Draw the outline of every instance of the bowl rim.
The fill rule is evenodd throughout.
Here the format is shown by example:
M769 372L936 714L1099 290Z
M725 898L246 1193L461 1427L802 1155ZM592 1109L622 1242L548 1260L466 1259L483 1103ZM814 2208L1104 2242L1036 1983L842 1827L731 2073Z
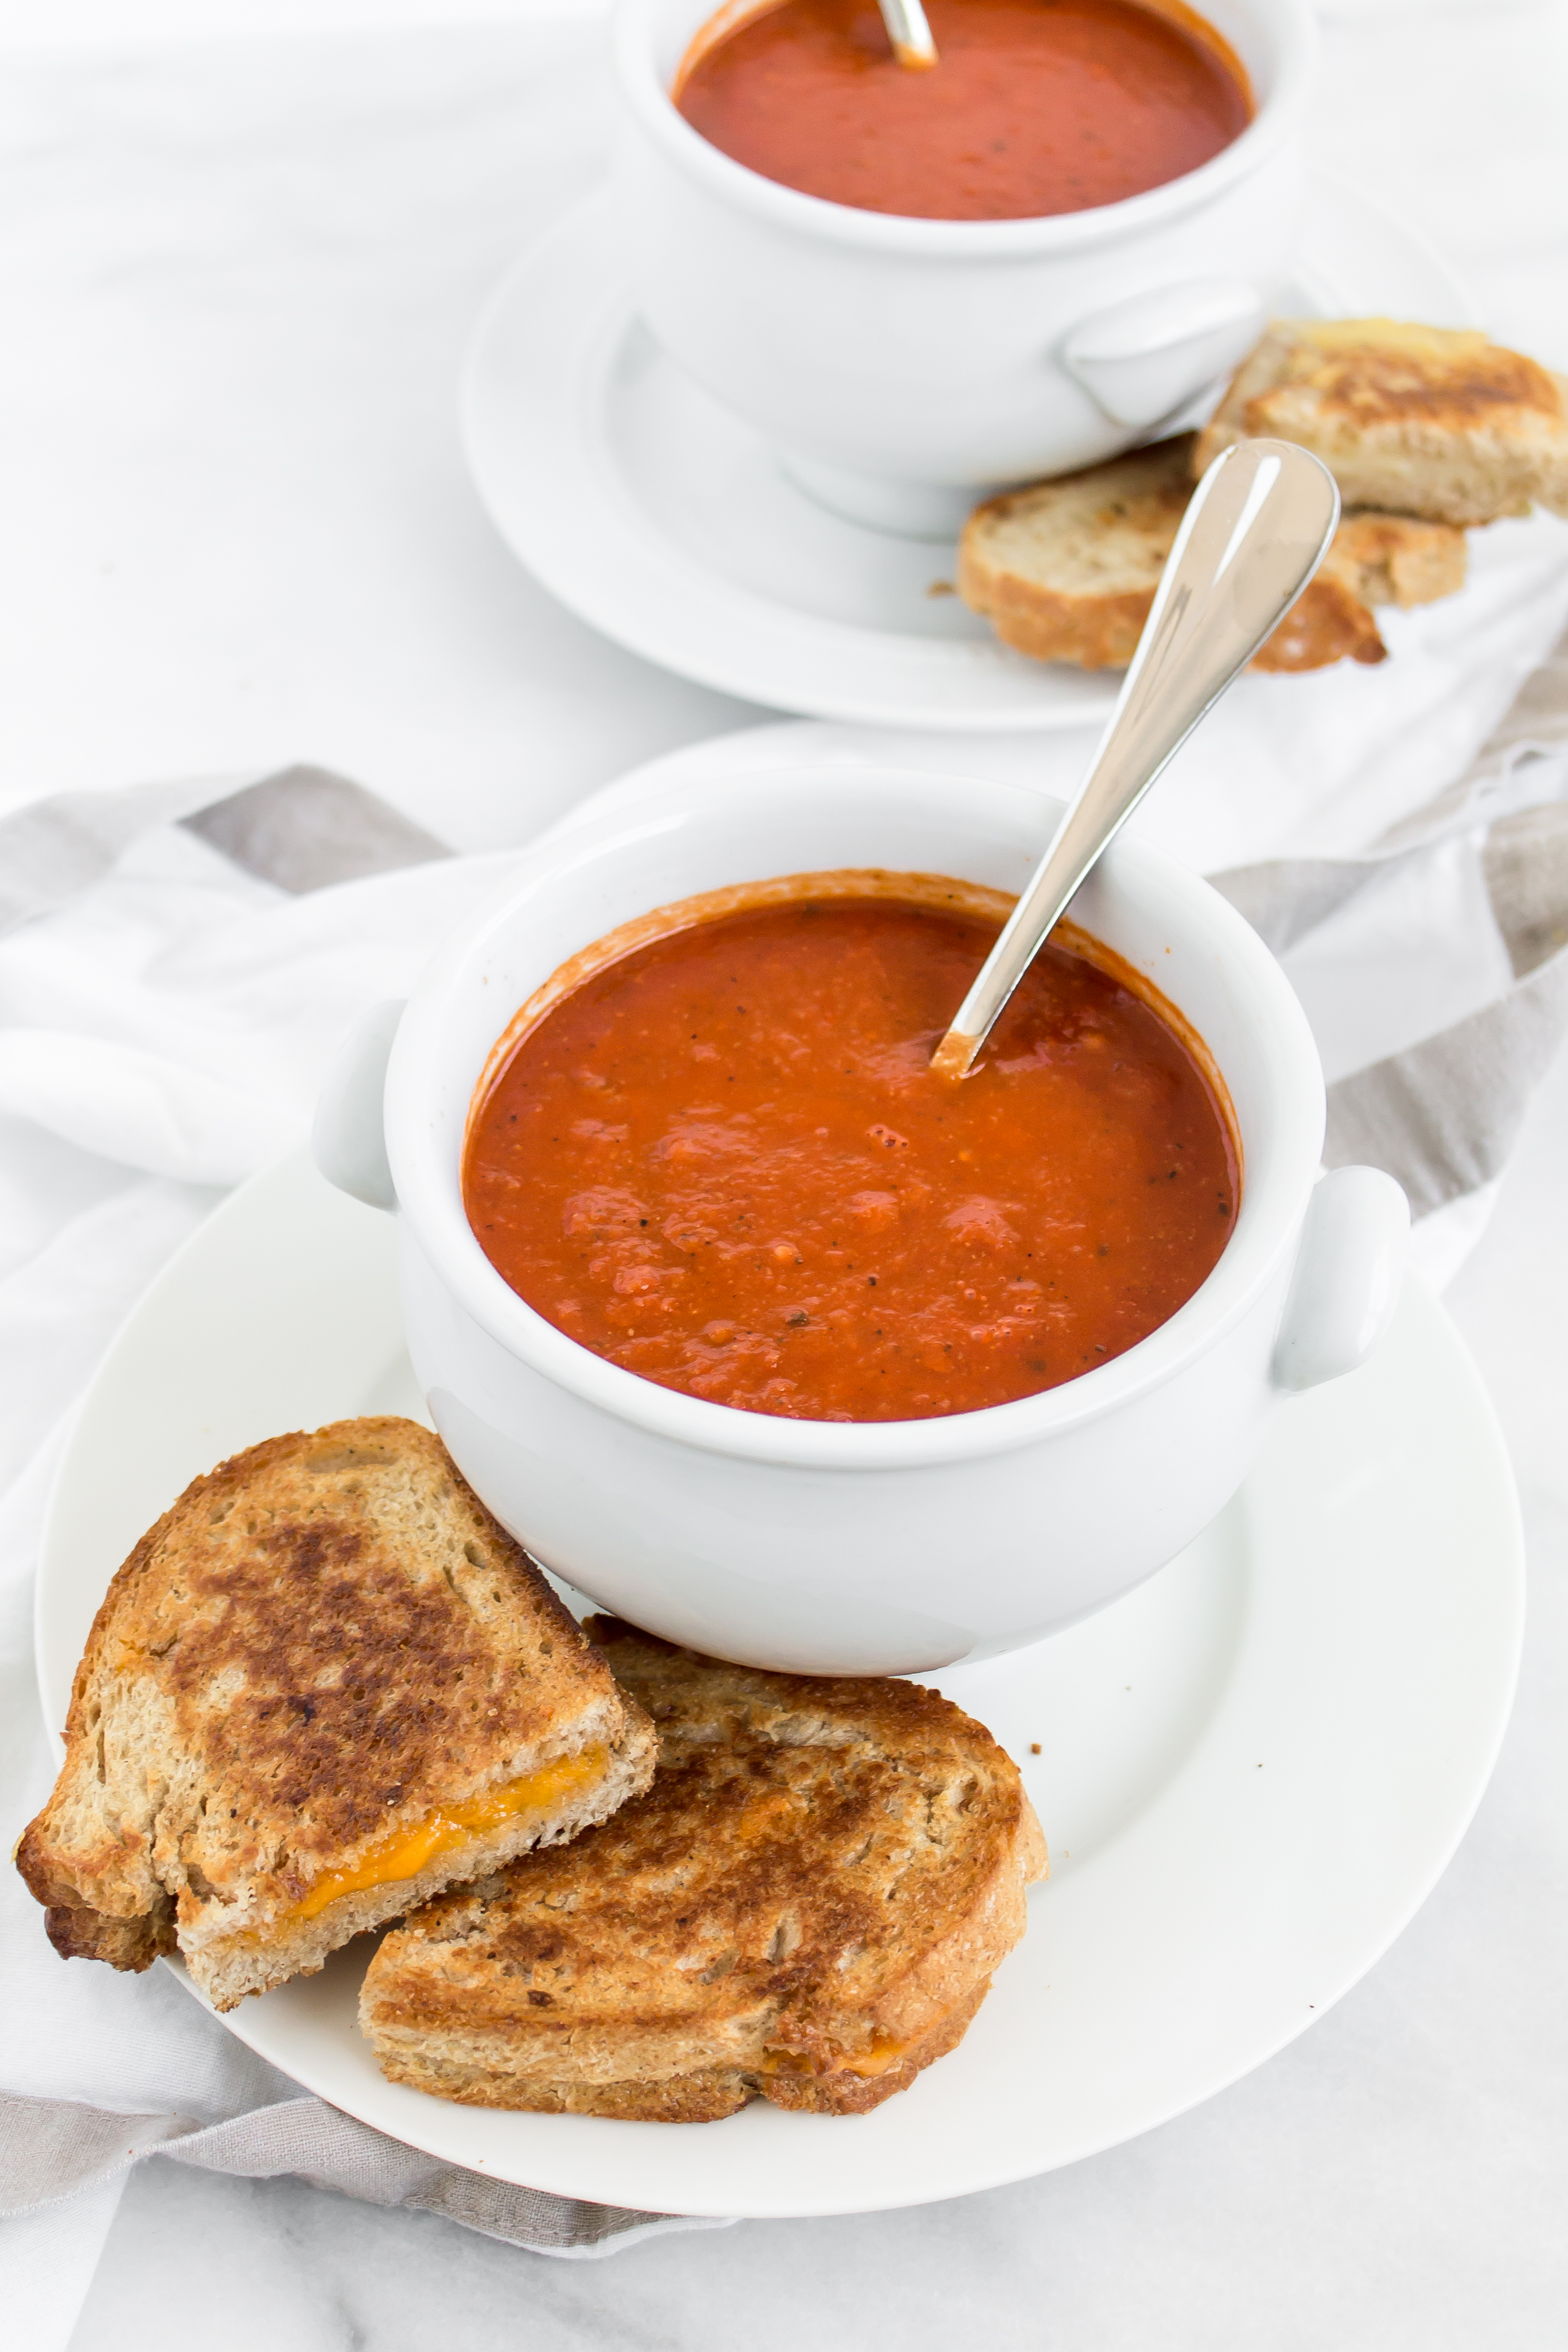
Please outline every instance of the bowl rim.
M1280 965L1249 924L1211 885L1161 851L1121 838L1104 854L1107 875L1125 874L1161 899L1170 928L1228 960L1238 971L1237 1004L1260 1034L1275 1138L1260 1166L1251 1151L1232 1237L1204 1283L1165 1323L1108 1363L1033 1395L967 1412L910 1421L848 1423L768 1415L692 1397L608 1361L553 1326L510 1288L482 1251L463 1208L459 1153L450 1153L446 1121L423 1108L439 1086L451 1010L482 978L483 962L541 891L591 872L597 859L634 849L638 839L735 811L736 796L836 794L854 789L886 800L892 822L913 793L946 795L944 815L1011 803L1014 816L1061 803L1016 785L877 763L748 771L740 781L719 777L673 781L597 819L565 825L534 845L497 895L455 928L434 952L403 1013L388 1065L383 1113L388 1157L405 1234L462 1310L511 1358L624 1425L698 1451L826 1473L924 1467L1022 1448L1101 1418L1176 1378L1249 1314L1293 1249L1320 1164L1326 1106L1322 1070L1306 1017Z
M870 212L804 194L740 164L707 141L677 112L653 55L658 0L618 0L612 29L612 53L619 90L634 121L667 161L721 201L771 227L815 243L845 246L906 257L1024 259L1076 254L1107 242L1157 230L1217 200L1266 163L1298 126L1311 92L1319 46L1318 26L1309 0L1268 0L1264 10L1278 42L1271 85L1245 130L1215 157L1174 180L1115 202L1074 213L997 221L955 221Z

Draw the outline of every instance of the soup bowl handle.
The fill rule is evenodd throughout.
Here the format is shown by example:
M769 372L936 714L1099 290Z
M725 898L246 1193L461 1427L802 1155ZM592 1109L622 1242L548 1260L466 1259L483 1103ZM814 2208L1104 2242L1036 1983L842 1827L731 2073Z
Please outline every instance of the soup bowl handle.
M387 1068L406 999L383 1000L363 1014L329 1068L318 1103L311 1136L312 1153L319 1171L340 1190L370 1205L390 1211L397 1206L384 1133L384 1097Z
M1171 420L1207 389L1218 387L1253 348L1267 323L1267 310L1255 287L1236 280L1202 280L1148 289L1079 322L1061 348L1062 362L1114 424L1143 429Z
M1406 1195L1393 1177L1369 1166L1349 1166L1333 1171L1317 1182L1306 1216L1272 1365L1273 1384L1286 1392L1301 1391L1354 1370L1364 1361L1386 1329L1398 1304L1408 1251L1409 1211Z

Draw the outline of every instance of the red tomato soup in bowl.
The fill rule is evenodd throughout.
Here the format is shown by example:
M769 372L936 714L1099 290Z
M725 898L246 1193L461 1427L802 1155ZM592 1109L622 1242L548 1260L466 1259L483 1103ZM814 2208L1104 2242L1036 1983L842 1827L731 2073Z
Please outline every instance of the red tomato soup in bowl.
M1205 1048L1173 1008L1107 949L1062 925L1021 982L972 1076L956 1085L930 1072L929 1055L994 940L1009 904L1000 894L934 877L807 876L714 895L631 925L561 971L523 1008L492 1055L470 1116L463 1169L463 1202L480 1247L511 1288L549 1322L604 1359L673 1390L756 1412L825 1422L890 1422L969 1412L1051 1389L1124 1352L1170 1318L1200 1286L1225 1248L1239 1206L1239 1162L1228 1103Z
M1230 145L1253 113L1246 70L1214 27L1175 0L925 0L939 61L932 69L910 70L895 61L874 0L767 0L755 10L725 8L695 37L672 92L680 113L711 145L765 177L838 205L905 216L970 220L1040 218L1112 204L1184 176Z

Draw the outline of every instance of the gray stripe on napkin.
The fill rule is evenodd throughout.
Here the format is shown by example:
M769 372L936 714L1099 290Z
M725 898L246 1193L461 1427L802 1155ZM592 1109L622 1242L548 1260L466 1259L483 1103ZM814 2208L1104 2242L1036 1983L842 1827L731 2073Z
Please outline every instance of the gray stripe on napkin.
M0 2097L0 2219L10 2219L50 2206L110 2179L162 2141L196 2127L173 2116L120 2115L71 2102L8 2095Z
M1480 748L1469 773L1478 775L1492 772L1521 751L1543 751L1568 744L1568 632L1564 632L1544 661L1527 676L1505 714Z
M263 777L193 779L131 787L116 793L68 793L47 795L0 819L0 934L56 909L104 877L135 838L162 824L181 824L246 871L294 895L452 855L446 846L360 785L320 768L298 765Z
M1490 902L1508 948L1515 978L1522 979L1568 946L1568 809L1562 803L1524 810L1491 826L1481 854Z
M1273 953L1280 956L1346 904L1385 870L1383 860L1277 860L1209 875L1208 879L1249 921Z
M1401 1182L1416 1221L1500 1176L1516 1143L1532 1094L1552 1064L1568 1029L1568 955L1560 955L1501 999L1448 1030L1330 1087L1324 1161L1329 1168L1365 1162L1385 1170Z
M142 785L114 793L63 793L41 798L0 819L0 934L57 908L102 877L134 838L158 825L172 823L235 790L236 780L231 777Z
M1429 847L1472 824L1479 829L1491 820L1482 860L1488 890L1518 977L1522 977L1568 941L1568 835L1562 831L1564 752L1568 752L1568 638L1566 632L1543 663L1528 679L1463 776L1396 827L1366 856L1346 859L1281 859L1213 874L1208 878L1243 914L1276 955L1283 953L1387 871L1391 862Z
M300 2177L311 2185L374 2204L431 2211L490 2237L537 2252L557 2253L611 2251L637 2235L726 2225L722 2221L598 2205L508 2183L422 2153L308 2095L287 2100L206 2126L175 2116L122 2116L72 2102L0 2095L0 2219L37 2211L114 2179L148 2155L243 2178Z
M278 772L182 819L183 824L244 869L295 895L450 856L447 847L359 784L322 769L302 765Z
M1513 1151L1531 1098L1568 1034L1568 804L1554 800L1498 819L1477 845L1489 898L1518 984L1505 997L1450 1028L1338 1081L1329 1090L1324 1160L1331 1167L1367 1162L1393 1175L1405 1190L1416 1220L1495 1180ZM1422 856L1446 835L1423 829L1415 845L1345 861L1275 861L1212 876L1211 879L1280 954L1396 865ZM1568 694L1568 664L1561 683Z
M1388 831L1377 845L1384 850L1404 849L1460 827L1467 819L1479 823L1502 816L1511 809L1548 796L1530 772L1544 760L1560 761L1568 750L1568 635L1566 631L1542 663L1526 677L1511 705L1462 774L1443 792Z

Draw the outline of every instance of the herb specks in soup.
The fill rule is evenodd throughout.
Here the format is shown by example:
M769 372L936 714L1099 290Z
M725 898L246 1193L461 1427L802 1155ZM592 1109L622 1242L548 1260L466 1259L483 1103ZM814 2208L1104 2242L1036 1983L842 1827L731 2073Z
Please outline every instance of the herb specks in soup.
M764 1413L841 1421L888 1421L967 1412L1050 1389L1115 1357L1159 1326L1198 1287L1226 1246L1239 1194L1231 1133L1197 1057L1143 994L1084 957L1052 943L1039 957L1005 1013L975 1074L957 1086L931 1075L928 1056L996 936L994 921L881 896L774 903L700 923L639 947L567 993L511 1050L472 1119L463 1182L467 1213L484 1251L512 1288L560 1330L629 1371L701 1398Z

